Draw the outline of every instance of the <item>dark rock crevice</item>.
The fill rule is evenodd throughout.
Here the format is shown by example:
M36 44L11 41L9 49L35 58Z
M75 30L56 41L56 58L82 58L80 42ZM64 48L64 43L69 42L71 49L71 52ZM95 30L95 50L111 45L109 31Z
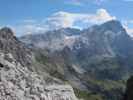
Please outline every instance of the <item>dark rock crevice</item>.
M123 100L133 100L133 76L131 76L127 81L126 91L124 96Z

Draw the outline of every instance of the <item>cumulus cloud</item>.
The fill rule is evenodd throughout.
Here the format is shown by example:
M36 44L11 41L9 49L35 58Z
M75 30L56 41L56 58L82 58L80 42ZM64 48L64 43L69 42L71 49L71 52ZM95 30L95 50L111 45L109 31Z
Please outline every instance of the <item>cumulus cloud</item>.
M15 25L13 26L15 31L17 32L15 33L18 33L21 37L21 35L30 34L43 33L48 30L48 29L47 25L45 25L42 23L36 20L32 20L28 19L29 20L25 20L21 21Z
M78 23L83 25L84 26L83 24L89 25L92 24L100 24L107 21L111 20L116 19L115 17L110 15L105 9L98 9L96 13L92 14L76 13L62 12L63 11L59 12L58 12L54 14L47 19L46 18L45 23L46 23L50 26L48 27L53 27L57 29L63 27L63 28L70 27L74 27L76 22L77 23Z
M26 25L18 26L17 29L18 33L22 32L20 33L24 34L28 34L37 33L41 33L46 31L46 28L42 26L32 25L28 24L30 25Z
M42 33L46 31L51 30L62 28L72 27L85 28L91 25L96 24L100 24L110 20L116 19L115 16L111 16L106 10L107 9L99 9L95 12L97 13L73 13L61 11L57 12L53 14L47 18L44 19L40 21L35 20L31 19L23 20L24 21L18 24L20 25L15 26L17 33L26 34L38 33Z
M94 13L73 13L61 11L57 12L53 14L47 18L40 20L40 21L32 19L27 19L19 22L22 22L16 25L11 27L17 32L15 33L19 33L20 35L29 34L43 33L49 30L52 30L61 28L65 28L70 27L77 28L81 29L86 28L92 25L96 24L100 24L110 20L115 20L116 18L116 17L111 15L106 9L99 9ZM131 27L133 24L133 20L124 20L126 21L122 21L122 23L124 27L129 34L129 35L133 37L133 28Z

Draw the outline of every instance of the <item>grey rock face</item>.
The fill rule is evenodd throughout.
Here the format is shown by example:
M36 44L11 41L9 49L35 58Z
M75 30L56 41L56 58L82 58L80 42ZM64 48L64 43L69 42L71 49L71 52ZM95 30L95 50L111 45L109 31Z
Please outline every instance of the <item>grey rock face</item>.
M44 49L42 48L47 48L53 51L56 50L61 50L66 46L70 46L74 43L75 39L77 39L80 34L80 30L76 29L66 28L67 29L62 28L62 29L51 31L45 32L47 33L40 34L36 34L28 35L20 37L20 40L27 44L36 48L39 48Z
M66 85L62 83L59 84L56 79L56 83L54 80L53 82L54 78L47 75L45 76L38 75L36 72L29 70L29 66L31 66L32 56L32 55L29 49L24 46L26 45L23 44L14 36L12 31L8 28L4 28L0 30L0 100L77 100L77 99L71 86L66 84ZM52 80L50 81L45 81L45 78L47 78L47 80Z
M0 55L0 66L0 96L1 100L77 100L77 99L74 94L73 90L71 86L67 85L59 84L61 85L54 83L50 84L46 83L44 79L40 76L35 73L28 70L27 67L22 67L20 63L16 62L16 61L11 54L9 54L5 55L9 57L9 59L12 59L12 62L9 61L4 59L5 56L2 52Z
M21 63L21 65L25 66L26 65L30 65L31 61L30 63L32 55L29 49L26 48L23 43L20 42L14 35L14 34L11 29L4 27L6 28L2 28L0 31L0 50L5 53L11 53L16 60Z

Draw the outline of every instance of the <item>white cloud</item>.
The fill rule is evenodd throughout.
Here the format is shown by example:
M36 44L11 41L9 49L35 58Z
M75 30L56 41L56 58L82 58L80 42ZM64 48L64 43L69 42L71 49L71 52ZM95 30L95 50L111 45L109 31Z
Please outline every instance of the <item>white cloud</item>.
M65 4L68 4L77 6L81 6L86 5L92 3L97 5L101 5L104 1L105 2L110 0L64 0Z
M84 3L80 1L82 0L70 0L66 1L66 0L63 2L66 4L77 6L82 6L83 4Z
M36 23L36 20L32 19L26 19L21 22L25 23Z
M26 25L22 26L19 26L18 29L19 30L25 34L39 33L46 31L46 29L44 27L35 25Z
M16 33L18 33L20 35L31 34L42 33L48 30L48 29L47 25L43 25L42 23L37 21L38 20L22 20L24 21L20 21L22 22L17 24L18 25L13 26L15 29Z
M126 25L131 24L133 24L133 20L126 20L122 22Z
M86 19L86 20L89 24L91 22L93 24L100 24L107 21L116 19L116 17L115 16L111 16L105 9L98 9L96 13L97 14L89 14L91 15L88 14L85 19Z
M47 19L45 20L45 24L46 22L49 26L49 27L57 29L63 27L63 28L70 27L74 27L75 25L75 23L79 23L83 25L84 26L83 24L89 25L92 24L100 24L107 21L111 20L116 19L115 17L110 15L105 9L98 9L96 13L92 14L78 13L74 13L64 12L60 11L62 12L58 12L54 14Z
M108 0L95 0L94 4L95 3L98 5L100 5L104 2L110 1Z
M20 23L15 26L9 26L12 27L16 32L17 33L21 34L19 35L38 33L43 33L49 30L52 30L61 28L65 28L70 27L83 29L95 24L99 24L103 23L107 21L116 19L116 17L111 15L106 9L99 9L95 12L97 13L75 13L65 12L63 11L57 12L53 14L47 18L44 19L39 21L37 20L32 19L28 19L21 21L20 22ZM122 21L122 23L124 27L129 34L129 35L133 37L133 28L128 26L132 25L131 26L133 25L133 20L125 20L127 21Z
M15 26L16 30L17 33L22 34L27 34L38 33L42 33L48 30L58 29L61 28L74 27L85 28L91 25L96 24L100 24L110 20L116 19L115 17L110 15L109 12L106 11L106 9L99 9L95 12L97 13L75 13L65 12L63 11L57 12L53 14L47 18L44 19L40 21L35 20L31 19L23 20L24 21Z
M133 20L124 20L126 21L122 21L123 25L124 29L125 28L129 35L133 37L133 28L130 28L129 25L133 25Z
M125 27L125 28L129 34L129 35L133 37L133 28L131 28Z
M133 2L133 0L124 0L122 1L129 2Z

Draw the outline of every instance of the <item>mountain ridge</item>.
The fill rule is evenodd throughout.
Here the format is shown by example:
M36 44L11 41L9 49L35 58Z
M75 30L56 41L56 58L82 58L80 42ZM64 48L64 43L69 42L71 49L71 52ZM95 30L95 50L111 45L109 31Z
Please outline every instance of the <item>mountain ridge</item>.
M0 48L3 52L7 53L5 52L9 52L12 53L15 59L17 59L17 61L21 63L21 64L25 66L25 65L29 65L31 64L30 60L32 56L31 51L30 53L30 49L26 48L25 44L24 44L17 39L14 35L13 31L9 28L7 27L5 27L1 29L0 32Z
M72 85L72 86L76 91L80 91L80 93L85 92L85 94L90 95L94 95L93 93L100 96L103 100L112 100L111 98L113 98L113 100L116 100L120 99L123 93L125 86L124 81L128 79L132 72L132 63L133 57L132 59L133 42L132 38L128 35L126 31L123 27L119 21L113 20L104 23L100 25L96 25L84 30L80 31L80 34L77 35L67 36L67 38L69 41L67 45L65 44L67 43L66 38L63 37L66 36L65 32L61 32L59 36L57 35L59 31L58 30L56 31L47 33L47 34L51 36L52 37L48 40L44 39L43 41L43 38L41 43L45 46L39 47L38 48L38 43L34 45L34 41L33 39L31 43L33 46L33 50L35 47L35 55L36 55L39 62L43 64L41 70L42 72L46 70L51 75L57 77L62 80L67 82ZM49 67L47 68L43 66L44 65L49 65ZM47 47L44 43L48 43ZM47 35L46 34L43 36L47 37ZM70 38L73 36L75 38ZM72 33L70 34L74 34L76 33ZM37 38L37 34L36 37L34 38ZM84 99L87 100L89 99Z
M0 31L0 99L5 100L50 100L60 100L67 100L65 99L74 100L78 100L74 93L73 88L68 84L66 84L60 80L54 77L49 75L47 72L43 72L43 75L39 74L34 70L29 69L31 68L34 69L33 61L34 61L31 49L27 48L26 45L19 41L14 35L14 34L11 29L6 27L7 28L2 28Z

